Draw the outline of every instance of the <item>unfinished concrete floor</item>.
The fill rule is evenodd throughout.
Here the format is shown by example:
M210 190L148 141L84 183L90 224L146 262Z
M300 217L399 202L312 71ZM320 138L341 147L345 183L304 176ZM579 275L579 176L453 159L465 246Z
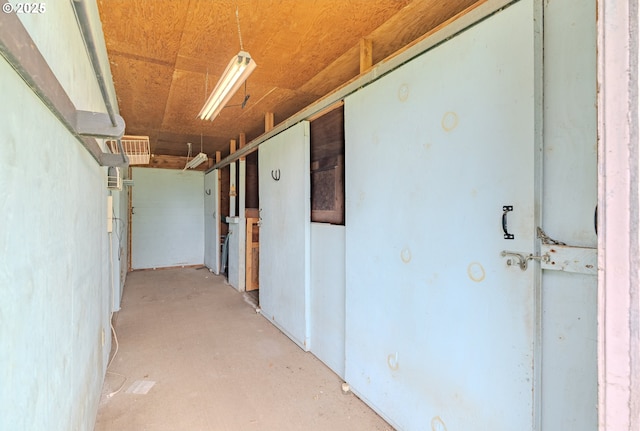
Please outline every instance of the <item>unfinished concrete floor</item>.
M310 353L305 353L256 311L242 295L225 283L224 278L216 276L205 269L173 269L135 272L128 275L121 310L118 314L116 328L120 348L110 367L106 378L95 431L224 431L377 430L392 430L389 425L353 394L344 395L341 390L341 379Z

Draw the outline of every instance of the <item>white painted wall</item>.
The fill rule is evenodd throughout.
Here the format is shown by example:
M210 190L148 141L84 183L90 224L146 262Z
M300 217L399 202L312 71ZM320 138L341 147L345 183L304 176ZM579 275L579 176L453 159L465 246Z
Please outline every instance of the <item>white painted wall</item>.
M565 0L557 2L545 2L544 35L544 151L543 230L553 238L571 245L586 247L597 247L597 239L594 229L594 211L597 199L596 72L596 0ZM580 430L595 431L597 426L597 276L544 270L542 276L542 429L546 431Z
M310 323L311 352L321 360L343 379L345 374L345 227L323 223L311 223L311 273L310 304L311 308Z
M216 274L220 274L220 231L219 226L220 219L219 196L219 183L218 179L219 173L217 169L205 175L204 180L205 195L204 196L204 229L205 243L204 264Z
M106 230L107 211L106 169L100 167L84 148L58 121L4 60L0 58L0 148L0 212L4 215L0 232L0 290L3 296L0 307L0 430L93 430L110 345L109 324L111 304L108 237ZM90 68L70 2L49 2L50 13L36 17L21 17L31 21L28 27L78 108L104 110L97 84Z
M180 266L204 264L204 173L200 171L141 168L133 167L132 176L135 185L132 190L132 268L136 269Z
M111 280L113 292L112 305L113 303L113 311L119 311L128 269L128 194L130 189L126 187L121 192L115 191L111 191L113 198L112 221L112 232L109 238L111 242L111 259L110 263L111 273Z
M227 278L229 284L239 291L245 291L245 279L244 254L246 246L245 244L246 230L246 219L238 217L227 217L229 239L228 242L228 261Z
M525 271L507 264L500 251L507 250L528 254L534 252L535 230L534 156L536 152L534 117L536 96L534 2L521 0L345 99L346 179L346 379L356 393L400 430L450 429L533 430L535 415L533 394L536 329L536 264ZM506 240L500 226L503 205L513 205L508 226L515 239Z
M231 182L231 187L236 189L236 197L230 197L230 203L229 214L235 214L235 210L236 198L238 201L238 214L227 218L229 231L228 265L227 276L229 284L239 291L245 291L246 277L245 279L246 253L246 220L245 216L246 170L246 160L239 160L231 165L232 169L230 169L232 177ZM236 184L236 169L238 182Z
M310 174L309 122L304 121L271 138L261 146L258 156L259 160L260 201L261 211L259 275L260 279L259 300L262 314L305 350L310 350L312 343L309 326L310 304Z

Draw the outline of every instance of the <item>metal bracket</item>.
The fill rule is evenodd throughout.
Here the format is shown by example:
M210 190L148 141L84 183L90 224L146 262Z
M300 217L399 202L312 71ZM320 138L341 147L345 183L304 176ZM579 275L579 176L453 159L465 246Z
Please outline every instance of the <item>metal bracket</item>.
M100 138L105 138L120 139L124 135L125 127L124 119L118 115L114 115L116 125L112 124L110 116L106 113L102 113L79 110L75 110L74 127L78 135Z
M528 268L528 260L539 260L542 262L548 262L550 258L548 254L540 256L535 256L532 254L525 256L524 253L520 253L508 251L502 251L501 254L502 257L508 257L508 256L516 258L519 261L516 263L522 271L526 271ZM507 266L511 266L515 263L510 259L506 261Z
M578 273L592 275L597 275L598 265L597 252L597 248L579 247L555 244L542 244L540 249L550 257L542 263L542 269L549 270L554 270L574 273Z
M102 152L104 153L100 153L99 160L100 166L119 167L124 167L128 166L129 162L128 157L124 154L116 154L106 153Z

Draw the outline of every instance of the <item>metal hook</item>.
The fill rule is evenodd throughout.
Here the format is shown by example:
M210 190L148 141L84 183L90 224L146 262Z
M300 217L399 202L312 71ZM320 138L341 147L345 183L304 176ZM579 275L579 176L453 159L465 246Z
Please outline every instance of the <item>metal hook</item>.
M548 262L550 258L547 254L540 256L534 256L532 253L526 256L522 253L513 252L505 250L501 252L501 257L513 257L518 260L517 264L522 271L526 271L528 267L528 260L539 260L543 262ZM510 266L513 264L510 258L507 262L507 265Z
M272 179L276 181L279 181L281 176L280 171L280 169L275 169L277 170L272 170L271 173Z
M208 195L211 195L211 189L209 189L204 192Z

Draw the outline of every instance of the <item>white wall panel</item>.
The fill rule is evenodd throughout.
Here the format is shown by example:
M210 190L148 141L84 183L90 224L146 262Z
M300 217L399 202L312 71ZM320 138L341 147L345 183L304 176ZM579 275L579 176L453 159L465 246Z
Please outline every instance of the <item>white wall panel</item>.
M238 205L238 215L226 218L229 225L228 272L227 270L229 284L239 291L245 291L246 230L245 203L246 161L240 160L231 164L231 187L236 190L236 196L230 198L230 206L229 213L234 215L235 211L236 198ZM237 184L236 182L236 169L237 171Z
M0 211L3 216L0 232L0 392L0 430L93 430L110 347L109 320L112 307L111 276L107 227L107 203L106 172L47 108L4 59L0 57L0 158ZM104 105L90 65L70 2L49 2L50 11L42 15L22 18L31 22L27 27L58 77L78 108L104 110Z
M533 1L522 1L485 20L345 99L346 167L346 380L357 393L400 430L531 430L534 426L534 368L536 329L536 264L526 271L507 266L501 250L533 253L535 244L535 99ZM501 224L502 205L514 205L507 225L515 240L504 240Z
M219 183L218 179L219 173L217 169L205 175L204 180L204 187L205 191L204 202L205 211L204 212L204 231L205 243L204 264L218 275L220 271L220 232Z
M311 305L310 326L312 343L311 351L315 355L340 376L344 378L345 344L345 227L323 223L311 223Z
M261 311L264 316L277 326L306 351L310 348L309 328L310 300L310 195L309 122L301 122L263 143L259 151L260 204L261 208L260 249L260 265L259 269L260 283L259 295Z
M203 264L204 260L204 173L199 171L140 168L132 168L132 175L135 185L132 191L132 269L138 269Z
M113 291L113 296L112 300L113 306L113 311L118 311L120 308L128 267L128 209L129 203L128 198L129 188L125 187L121 192L112 191L113 201L112 223L113 231L110 237L111 243L111 255Z
M594 212L597 199L596 75L596 0L566 0L559 2L545 2L545 57L544 76L545 106L543 228L548 235L569 245L585 247L597 247L597 239L594 228ZM556 271L543 271L542 356L542 430L561 431L570 429L592 431L597 430L597 277L593 275L572 274Z

